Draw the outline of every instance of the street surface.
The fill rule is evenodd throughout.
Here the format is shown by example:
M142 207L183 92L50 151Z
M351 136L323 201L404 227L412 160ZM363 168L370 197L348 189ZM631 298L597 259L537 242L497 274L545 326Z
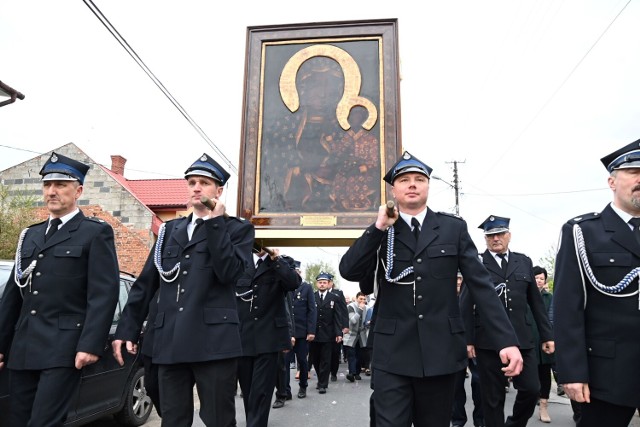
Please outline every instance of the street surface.
M307 392L307 399L297 399L296 394L298 389L297 384L293 379L295 371L291 369L293 400L287 401L284 408L270 410L269 427L288 427L304 425L310 427L324 427L331 425L365 427L369 426L369 415L370 377L362 375L362 380L351 383L345 379L346 369L346 364L341 364L337 382L330 382L326 395L319 395L315 389L316 378L312 375ZM572 411L568 398L556 396L556 384L553 382L551 395L549 401L549 413L552 420L551 424L539 422L537 408L527 427L575 427L572 417ZM238 395L236 399L236 417L238 427L246 427L242 398ZM506 415L510 413L516 393L512 387L506 397L505 411ZM119 427L112 419L104 419L88 425L92 427ZM467 393L467 414L470 419L473 405L471 399L470 382L468 378L465 384ZM162 421L154 411L145 426L150 427L159 427ZM629 427L640 427L640 419L636 413ZM196 412L194 414L194 427L204 427ZM468 420L466 427L473 427L472 422Z

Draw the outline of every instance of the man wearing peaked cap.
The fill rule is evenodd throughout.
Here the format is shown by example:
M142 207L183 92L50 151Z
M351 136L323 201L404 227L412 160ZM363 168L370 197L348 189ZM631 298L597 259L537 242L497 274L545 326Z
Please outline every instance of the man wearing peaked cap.
M197 385L201 407L200 416L206 426L228 426L235 422L235 395L238 358L242 353L236 297L236 283L247 269L253 270L252 250L255 234L251 224L225 214L225 204L220 199L229 174L209 156L204 153L184 172L193 213L187 217L169 221L161 226L157 241L131 291L112 344L115 357L122 364L122 346L126 345L126 352L135 353L140 331L148 312L150 302L158 289L158 314L154 325L152 362L158 366L163 424L174 427L191 426L193 411L193 385ZM202 199L205 195L215 206L202 204Z
M546 355L554 352L553 336L546 309L535 280L532 261L526 255L509 250L511 235L509 228L510 218L491 215L478 227L483 230L487 249L481 255L482 262L489 273L497 293L500 297L510 322L516 333L524 363L522 372L512 380L517 393L512 413L505 422L504 414L505 390L505 378L502 371L502 362L495 351L492 333L484 326L486 313L481 310L473 312L473 298L463 289L461 296L461 307L467 328L476 332L468 335L468 347L476 357L481 380L482 399L484 420L487 427L524 427L533 414L539 396L540 384L538 374L538 346ZM528 315L529 308L532 314L540 335L540 343L535 339Z
M586 427L598 426L625 427L630 423L636 408L640 408L640 346L640 312L638 304L639 287L636 269L640 264L640 243L638 227L640 220L640 139L603 157L601 161L609 173L608 184L613 194L612 201L600 212L584 214L571 219L562 226L561 238L555 263L553 309L555 341L557 345L556 364L559 382L564 385L565 393L571 399L581 403L582 416L577 426Z
M397 207L391 216L384 205L379 208L377 219L349 249L340 261L340 275L347 280L359 282L361 291L366 294L376 293L376 321L369 337L373 342L372 366L375 378L374 389L375 422L378 427L409 427L412 423L417 427L430 426L449 427L456 375L467 366L466 340L456 289L458 270L465 276L468 289L480 309L490 314L485 322L492 333L494 347L506 365L505 374L511 376L520 374L522 359L517 347L518 341L492 285L490 276L481 264L464 220L456 216L431 210L427 205L431 168L406 151L383 178L391 187Z
M314 340L311 342L309 354L312 365L315 366L318 377L317 389L320 394L325 394L327 391L331 366L331 361L333 345L342 341L342 326L339 307L340 301L340 296L330 291L330 283L334 277L329 273L325 272L320 272L316 278L316 283L318 290L314 295L317 307L317 322Z
M49 220L31 226L22 232L17 247L14 267L4 293L0 310L0 370L6 365L11 371L11 409L9 414L2 414L8 425L61 426L66 418L71 400L80 382L81 368L94 363L102 356L119 293L118 267L112 227L102 221L86 217L78 207L78 200L83 192L83 182L89 166L54 151L41 169L44 202L49 214Z

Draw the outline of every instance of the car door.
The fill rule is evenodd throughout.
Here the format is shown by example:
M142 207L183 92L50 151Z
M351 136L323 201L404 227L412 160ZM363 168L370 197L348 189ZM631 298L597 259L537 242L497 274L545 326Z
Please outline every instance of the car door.
M116 308L108 340L105 344L103 353L98 362L83 368L81 384L75 400L76 404L67 418L67 422L92 416L97 413L103 413L111 408L119 406L122 401L128 376L131 372L135 356L125 354L125 364L122 368L113 357L111 344L113 340L116 328L128 296L128 292L132 282L128 278L120 277L120 294L118 304Z

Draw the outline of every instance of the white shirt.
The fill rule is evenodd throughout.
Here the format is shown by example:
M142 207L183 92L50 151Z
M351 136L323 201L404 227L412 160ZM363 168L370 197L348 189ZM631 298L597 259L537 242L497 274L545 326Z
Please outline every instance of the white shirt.
M59 218L62 222L61 223L58 227L58 230L65 224L70 220L77 214L79 213L79 208L76 208L74 211ZM51 224L51 219L53 219L54 218L50 216L47 228L45 232L45 234L48 232Z
M403 212L400 212L400 216L409 226L412 231L413 231L413 227L411 223L412 218L416 218L422 226L424 222L426 216L427 210L425 206L425 209L421 212L416 215L410 215Z

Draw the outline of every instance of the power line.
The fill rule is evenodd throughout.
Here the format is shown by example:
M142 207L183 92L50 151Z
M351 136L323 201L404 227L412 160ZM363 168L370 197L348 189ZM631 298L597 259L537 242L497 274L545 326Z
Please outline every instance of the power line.
M146 65L134 50L102 13L92 0L83 0L84 2L99 20L107 29L127 52L178 110L208 144L227 164L233 173L238 174L237 168L224 154L193 119L153 73Z
M495 161L494 166L498 164L527 131L556 96L581 65L612 26L632 0L628 0L626 4L622 8L609 23L590 47L576 64L565 78L538 110L515 138ZM495 168L494 167L487 168L487 174Z

